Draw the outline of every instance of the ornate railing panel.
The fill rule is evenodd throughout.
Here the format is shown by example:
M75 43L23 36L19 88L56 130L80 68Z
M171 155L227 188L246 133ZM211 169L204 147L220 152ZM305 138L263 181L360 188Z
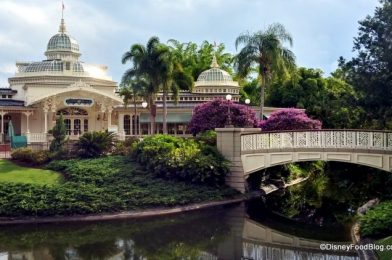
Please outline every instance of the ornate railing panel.
M314 131L270 132L255 134L247 134L241 136L241 151L247 151L292 148L330 148L353 149L385 150L392 151L392 132L374 131L369 131L325 130L321 130L319 131Z
M47 142L48 140L48 135L45 133L26 133L27 141L29 143L38 143Z

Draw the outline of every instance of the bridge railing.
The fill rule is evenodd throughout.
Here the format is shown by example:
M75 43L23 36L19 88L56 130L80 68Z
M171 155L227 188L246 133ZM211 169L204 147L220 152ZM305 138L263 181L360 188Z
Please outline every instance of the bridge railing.
M293 131L271 132L263 132L256 134L246 134L241 136L241 151L248 151L291 148L295 149L308 148L330 148L353 149L362 149L375 150L392 151L392 132L382 131L350 130L311 130L307 131Z

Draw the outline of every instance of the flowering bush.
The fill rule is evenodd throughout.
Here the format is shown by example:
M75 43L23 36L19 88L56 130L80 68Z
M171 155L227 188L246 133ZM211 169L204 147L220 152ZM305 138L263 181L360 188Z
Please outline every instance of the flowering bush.
M292 130L313 129L321 129L322 123L318 120L314 120L308 117L304 111L298 109L292 108L287 108L289 109L284 109L273 112L267 120L259 122L259 126L262 130L266 131L285 130Z
M231 123L236 127L253 127L257 125L257 121L255 113L252 109L247 106L239 104L233 103L233 102L221 99L217 99L199 105L194 108L193 115L191 121L189 125L189 129L192 134L196 134L208 130L213 130L217 128L223 127L228 124L228 111L230 106L230 113Z

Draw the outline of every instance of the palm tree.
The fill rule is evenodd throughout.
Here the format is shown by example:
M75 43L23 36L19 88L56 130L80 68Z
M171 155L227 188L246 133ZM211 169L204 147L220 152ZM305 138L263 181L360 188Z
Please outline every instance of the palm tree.
M292 47L293 40L282 24L276 23L271 25L264 31L259 31L253 34L246 33L242 34L236 39L235 43L236 49L240 45L244 45L244 46L237 55L235 62L238 72L241 77L244 77L257 65L258 81L260 88L260 117L263 121L264 103L264 94L266 85L271 80L274 75L278 75L284 73L287 69L291 69L295 67L295 56L291 50L283 46L284 43L288 43Z
M170 91L176 102L178 101L178 95L180 90L192 90L193 86L193 78L190 73L186 73L183 69L180 63L176 58L173 52L165 45L166 50L167 50L164 56L162 70L162 83L161 87L163 94L163 133L166 134L168 133L167 128L167 97Z
M143 78L148 81L148 86L145 90L149 92L148 95L151 99L146 101L149 103L150 107L149 106L151 117L151 133L154 134L155 124L156 111L155 98L156 94L159 90L162 81L161 78L163 62L163 56L167 50L161 47L161 43L157 37L151 37L148 42L146 46L139 44L133 44L130 49L130 50L123 54L122 61L123 65L124 64L129 61L134 65L124 73L122 81L126 82L126 81L135 77Z

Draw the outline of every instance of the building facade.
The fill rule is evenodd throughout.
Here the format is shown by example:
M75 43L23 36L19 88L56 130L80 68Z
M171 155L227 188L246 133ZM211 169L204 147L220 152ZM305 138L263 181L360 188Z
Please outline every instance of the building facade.
M116 132L122 139L128 136L151 134L149 109L141 106L143 100L137 100L135 104L130 104L125 107L121 97L116 93L117 85L107 74L107 67L102 65L94 65L86 63L80 60L79 43L67 32L64 20L62 18L58 33L51 37L47 45L47 49L45 53L46 59L38 62L16 62L17 70L14 76L9 79L9 88L0 88L0 142L7 142L8 127L11 121L14 129L15 135L26 136L28 143L47 143L50 139L49 130L53 128L58 117L62 114L65 122L67 134L71 140L77 140L84 132L106 130ZM233 102L238 102L240 97L239 86L226 71L220 69L215 57L213 57L211 68L201 73L197 80L193 91L180 91L178 103L169 95L167 104L168 108L167 122L169 134L180 135L186 135L190 134L187 127L192 115L193 108L198 104L218 98L222 98L231 93ZM156 129L158 133L162 133L162 93L158 93L156 101L157 110L156 123ZM274 108L265 108L266 115L272 112Z

